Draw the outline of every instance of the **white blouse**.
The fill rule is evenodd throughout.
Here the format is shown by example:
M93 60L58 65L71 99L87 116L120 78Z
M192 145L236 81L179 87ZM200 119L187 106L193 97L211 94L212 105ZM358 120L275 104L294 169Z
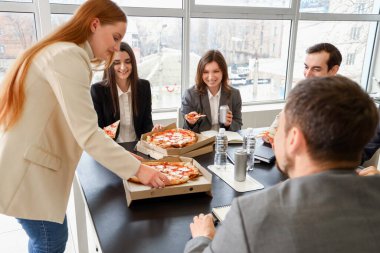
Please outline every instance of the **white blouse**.
M120 118L119 133L118 137L116 141L119 143L123 142L127 142L136 141L137 137L135 131L133 121L133 113L132 104L131 89L130 85L129 88L127 92L123 92L119 87L117 84L118 97L119 99L120 114Z
M212 127L213 130L218 130L219 128L219 107L221 92L221 86L220 88L216 95L215 96L213 95L212 94L209 89L207 89L210 106L211 111Z

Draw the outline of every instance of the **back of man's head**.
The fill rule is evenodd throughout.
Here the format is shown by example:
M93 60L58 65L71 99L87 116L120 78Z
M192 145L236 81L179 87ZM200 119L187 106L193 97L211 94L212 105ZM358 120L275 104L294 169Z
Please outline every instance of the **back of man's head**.
M312 46L307 49L306 52L308 54L318 53L323 52L323 51L328 53L329 54L329 58L327 62L328 68L328 70L330 70L336 65L340 66L342 61L342 56L339 50L333 45L329 43L320 43Z
M286 119L285 130L287 133L292 126L299 127L305 138L308 151L309 157L315 161L332 162L348 162L359 163L361 157L361 153L365 145L374 134L378 121L378 112L376 106L368 95L361 88L358 84L351 80L342 76L306 79L300 82L291 92L288 98L285 108L285 115Z

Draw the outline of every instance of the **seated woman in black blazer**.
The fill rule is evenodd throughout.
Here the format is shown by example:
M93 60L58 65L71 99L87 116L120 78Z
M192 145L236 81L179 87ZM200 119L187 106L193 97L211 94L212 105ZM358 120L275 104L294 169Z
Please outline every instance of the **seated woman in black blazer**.
M152 114L151 89L149 81L138 78L136 59L132 49L127 43L121 42L120 51L115 54L114 62L104 73L102 82L96 83L91 86L91 94L95 109L98 116L98 125L102 128L111 124L120 119L120 123L115 138L116 142L126 142L138 140L142 134L161 127L158 125L153 129Z

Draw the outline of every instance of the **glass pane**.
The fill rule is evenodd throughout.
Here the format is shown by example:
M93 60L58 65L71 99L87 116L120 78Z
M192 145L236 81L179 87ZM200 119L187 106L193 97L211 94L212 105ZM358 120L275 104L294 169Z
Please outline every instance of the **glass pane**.
M127 34L124 39L133 47L138 63L138 71L140 78L149 80L151 84L152 94L152 109L172 108L180 106L181 94L182 38L182 18L142 17L133 17L129 16L128 23Z
M221 51L227 61L230 81L231 85L239 89L242 97L243 102L262 101L284 99L290 28L290 21L286 20L279 21L273 20L238 20L216 19L191 19L191 25L190 48L191 52L190 59L190 85L194 84L197 65L199 60L206 51L210 49L217 49Z
M138 66L138 71L139 77L150 81L152 92L152 105L153 109L173 108L180 106L181 92L182 29L182 19L178 18L169 18L137 17L129 16L126 36L122 39L131 45L135 53ZM52 17L52 26L56 27L69 19L72 15L54 14ZM101 80L102 76L102 72L98 71L94 73L93 83Z
M151 0L112 0L117 3L121 6L134 7L145 7L164 8L182 8L182 0L167 0L163 1Z
M121 6L134 7L146 7L165 8L182 8L182 0L167 0L163 1L151 0L112 0L115 2L119 5ZM84 2L84 0L50 0L50 3L69 4L80 4Z
M377 103L380 103L380 51L378 48L377 53L377 55L374 55L374 68L373 73L370 80L369 81L368 92L369 92L371 96L375 97L377 101Z
M33 2L33 0L0 0L0 2Z
M22 52L28 48L34 43L36 42L36 29L35 25L34 14L30 13L14 13L0 12L0 78L0 83L3 78L5 73L5 72L18 56Z
M50 3L65 4L81 4L85 2L85 0L49 0Z
M326 42L333 44L338 48L342 55L343 60L338 73L339 74L346 76L360 83L362 75L367 46L373 47L372 45L368 45L368 36L371 23L375 25L375 22L354 22L332 21L299 21L298 34L296 51L294 68L293 83L295 83L304 78L303 73L304 68L305 50L309 47L317 43Z
M235 1L227 0L195 0L195 4L198 5L211 5L232 6L241 6L248 7L246 6L253 7L284 7L286 8L290 7L291 0L233 0Z
M300 7L300 12L319 13L335 13L358 14L377 14L379 10L379 6L380 2L379 0L353 0L349 1L345 0L301 0Z

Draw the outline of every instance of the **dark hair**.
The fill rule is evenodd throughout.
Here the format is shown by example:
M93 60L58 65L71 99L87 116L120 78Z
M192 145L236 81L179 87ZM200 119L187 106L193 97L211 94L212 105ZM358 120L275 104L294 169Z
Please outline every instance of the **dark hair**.
M296 126L300 128L306 140L309 155L315 161L348 162L354 162L359 164L364 146L370 139L374 135L379 119L378 111L374 103L369 96L357 83L343 76L328 77L305 79L297 84L290 93L285 108L285 115L286 119L285 130L287 134L291 127Z
M221 70L223 75L221 83L222 88L228 95L229 96L231 92L231 89L228 83L228 69L227 64L223 56L220 51L216 50L208 50L199 61L195 80L195 84L197 91L201 94L206 94L207 90L207 86L204 82L202 76L206 65L212 62L216 62Z
M324 51L325 52L329 54L329 58L327 62L328 70L330 70L336 65L340 66L340 65L342 61L342 56L339 50L333 45L329 43L318 43L320 44L316 44L308 48L306 51L307 54L319 53Z
M137 88L139 77L138 77L136 57L135 56L133 50L130 45L122 41L120 47L120 52L124 52L128 53L131 61L132 69L131 73L128 79L129 79L131 87L132 108L135 115L138 115L138 110L137 101L138 99ZM119 102L117 88L116 80L116 76L114 68L114 63L112 63L111 66L104 71L103 76L104 85L110 88L111 95L113 104L114 115L118 114L120 110L119 107Z

